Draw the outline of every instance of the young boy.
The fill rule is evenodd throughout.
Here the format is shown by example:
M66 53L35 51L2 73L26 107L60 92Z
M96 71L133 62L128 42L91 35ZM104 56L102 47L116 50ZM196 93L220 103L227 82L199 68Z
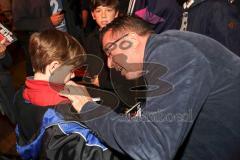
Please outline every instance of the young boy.
M64 89L64 84L74 77L73 68L84 63L84 50L77 40L63 32L55 30L48 30L40 33L35 33L31 36L29 46L29 51L31 58L33 67L35 72L33 77L28 77L23 88L19 90L15 97L15 105L17 109L16 117L18 125L16 130L17 134L17 150L23 159L95 159L101 160L112 159L118 159L109 149L105 147L101 141L87 128L83 125L76 122L78 120L67 121L66 118L68 114L72 114L70 102L65 98L59 95L59 91Z
M140 84L144 84L142 79L135 81L128 81L118 72L114 70L110 70L107 66L107 57L102 48L99 36L99 31L108 24L114 20L118 16L119 10L119 0L95 0L91 2L91 6L90 6L93 19L95 20L98 25L94 32L89 35L86 41L85 47L87 52L90 56L88 59L88 71L90 76L94 77L91 82L102 89L107 90L114 91L118 96L123 103L129 107L135 104L137 96L135 91L130 91L130 88L136 86L136 83Z
M105 61L106 63L107 58L103 51L102 50L101 44L99 38L99 31L114 19L118 16L118 11L119 1L117 0L94 0L93 2L92 0L90 6L93 19L95 20L98 26L95 29L87 38L85 47L88 54L96 56L96 57L101 59L102 61L99 62L94 60L92 61L89 60L88 66L88 70L91 76L95 76L95 79L92 81L95 85L100 87L104 89L112 89L112 87L109 79L109 75L110 73L108 67L107 68ZM99 70L102 66L103 67L101 72L98 74Z

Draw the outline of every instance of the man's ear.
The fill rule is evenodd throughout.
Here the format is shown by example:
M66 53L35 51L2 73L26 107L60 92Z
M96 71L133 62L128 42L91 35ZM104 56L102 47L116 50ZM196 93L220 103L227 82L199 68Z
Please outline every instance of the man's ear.
M132 47L135 48L137 47L139 43L138 39L138 35L134 32L131 32L131 34L130 32L128 36L132 43Z
M54 61L50 63L47 67L47 68L51 75L60 65L59 61Z

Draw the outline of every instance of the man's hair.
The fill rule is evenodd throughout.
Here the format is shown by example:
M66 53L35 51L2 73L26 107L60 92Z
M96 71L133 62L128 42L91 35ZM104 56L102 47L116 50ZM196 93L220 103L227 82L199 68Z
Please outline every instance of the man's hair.
M110 23L103 28L101 32L101 39L107 31L111 30L112 32L112 37L114 33L115 34L121 34L126 32L127 31L131 32L131 31L136 33L137 34L141 36L144 36L155 32L151 29L151 28L150 24L147 23L141 19L137 17L129 16L121 16L123 17L118 17L116 18Z
M29 52L31 59L32 65L36 73L37 72L45 73L46 66L53 62L54 61L59 61L61 64L74 65L74 66L82 64L85 62L85 52L83 48L79 42L74 38L68 34L57 30L47 30L39 33L35 33L31 35L29 45Z
M101 6L114 8L117 12L119 9L119 0L91 0L90 7L91 11L94 11L97 7Z

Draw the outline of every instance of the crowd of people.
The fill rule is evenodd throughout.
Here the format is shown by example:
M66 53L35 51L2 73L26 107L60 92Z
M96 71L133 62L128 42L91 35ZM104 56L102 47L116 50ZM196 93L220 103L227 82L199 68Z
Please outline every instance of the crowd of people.
M8 117L12 123L16 125L16 134L17 140L16 149L21 159L63 159L134 160L186 160L190 159L197 160L207 159L226 160L238 160L240 156L240 115L240 14L237 1L220 0L90 0L12 0L12 23L0 22L10 29L17 38L24 51L25 56L27 77L24 85L15 91L12 84L12 75L7 71L12 62L8 48L11 44L3 38L0 44L0 111Z

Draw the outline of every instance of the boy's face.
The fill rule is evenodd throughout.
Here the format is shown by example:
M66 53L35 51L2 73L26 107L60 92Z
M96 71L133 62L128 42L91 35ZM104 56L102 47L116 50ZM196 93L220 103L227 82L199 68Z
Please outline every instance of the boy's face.
M92 16L93 18L99 26L101 28L103 28L104 27L118 16L118 11L115 11L117 10L111 7L105 6L98 6L97 8L92 11Z

